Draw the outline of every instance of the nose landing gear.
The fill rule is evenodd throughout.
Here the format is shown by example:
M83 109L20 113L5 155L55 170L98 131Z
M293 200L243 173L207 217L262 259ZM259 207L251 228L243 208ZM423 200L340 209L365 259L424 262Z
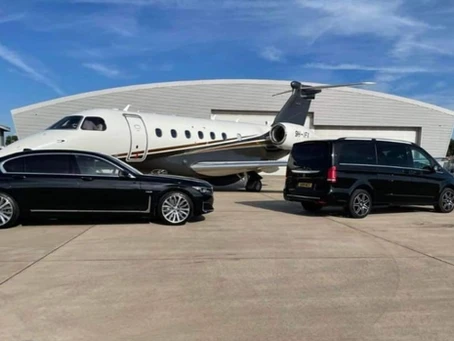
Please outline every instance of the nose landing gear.
M261 180L262 178L258 173L254 172L248 172L248 180L246 184L246 191L251 192L260 192L262 188L262 184Z

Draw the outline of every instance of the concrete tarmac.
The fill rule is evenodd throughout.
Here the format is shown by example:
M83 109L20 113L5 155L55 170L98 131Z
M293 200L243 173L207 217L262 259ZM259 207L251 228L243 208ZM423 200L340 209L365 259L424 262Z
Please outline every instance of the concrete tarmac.
M299 204L286 202L282 198L283 177L266 177L262 193L219 191L215 193L215 211L200 221L192 222L182 227L171 227L139 221L73 223L44 222L0 231L0 341L50 341L107 340L112 341L245 340L324 340L454 340L454 214L438 214L427 208L379 209L365 219L356 220L343 217L338 210L324 210L316 215L306 213Z

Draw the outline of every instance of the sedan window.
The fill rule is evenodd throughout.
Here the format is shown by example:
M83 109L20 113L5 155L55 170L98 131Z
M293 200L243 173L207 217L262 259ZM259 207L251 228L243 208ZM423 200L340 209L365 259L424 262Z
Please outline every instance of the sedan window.
M79 168L80 174L85 175L99 175L114 176L118 176L121 170L121 169L114 165L109 162L100 159L95 157L80 155L76 155L76 161Z
M71 156L69 155L36 155L32 156L25 157L25 171L28 173L35 173L58 174L74 174L73 169L72 171Z
M20 158L16 158L5 162L3 166L4 170L8 173L21 173L25 171L25 165L24 158L22 157Z
M28 173L51 174L75 174L72 165L71 155L60 155L44 154L42 155L36 155L20 157L6 162L3 167L7 173Z

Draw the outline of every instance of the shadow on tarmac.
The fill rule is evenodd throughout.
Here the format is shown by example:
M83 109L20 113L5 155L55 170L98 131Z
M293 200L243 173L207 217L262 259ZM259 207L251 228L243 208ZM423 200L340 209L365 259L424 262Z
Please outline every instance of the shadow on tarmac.
M152 223L153 224L165 226L170 226L163 223L157 218L152 217L150 218L145 217L129 216L76 216L54 217L35 216L37 217L30 217L22 220L20 225L24 226L28 226L32 225L37 226L70 225L121 225L148 224ZM200 222L205 220L205 216L200 216L198 217L194 217L188 221L188 224Z
M345 211L340 207L325 207L320 211L316 213L306 212L299 203L293 202L288 202L284 200L264 200L262 201L236 201L235 203L252 207L283 213L304 216L329 216L346 217ZM378 206L374 207L370 215L385 214L392 214L416 212L434 212L433 207L398 206Z

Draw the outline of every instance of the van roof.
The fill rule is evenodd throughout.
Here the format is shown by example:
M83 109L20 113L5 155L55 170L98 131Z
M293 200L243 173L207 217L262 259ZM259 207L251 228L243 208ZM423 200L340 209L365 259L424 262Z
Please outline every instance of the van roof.
M380 141L387 142L400 143L405 144L416 145L416 144L410 141L393 139L383 138L360 137L340 137L342 138L332 139L319 139L309 140L301 142L295 143L295 145L306 144L304 143L325 142L330 142L347 140L352 141Z

